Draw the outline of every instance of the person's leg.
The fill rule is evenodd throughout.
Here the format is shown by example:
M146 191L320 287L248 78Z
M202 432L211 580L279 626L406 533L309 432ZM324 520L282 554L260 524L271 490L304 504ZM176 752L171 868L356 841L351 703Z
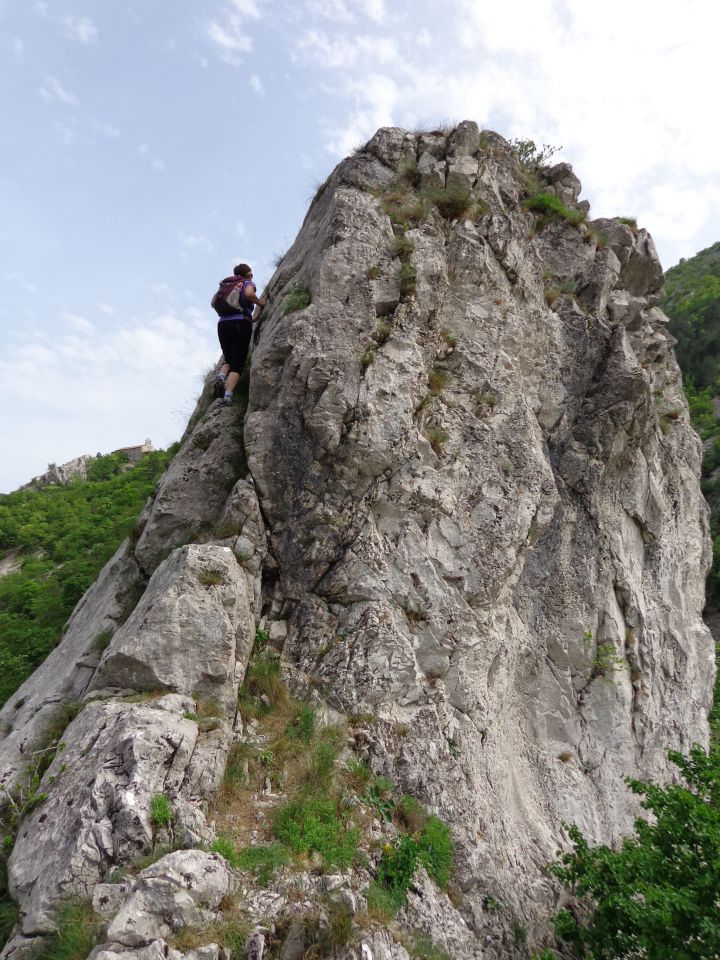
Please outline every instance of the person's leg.
M225 381L225 397L229 394L233 395L240 378L240 374L235 371L231 371Z
M233 337L232 352L230 356L230 372L226 380L224 400L228 402L232 402L235 390L240 379L248 353L252 331L252 325L247 321L238 323Z

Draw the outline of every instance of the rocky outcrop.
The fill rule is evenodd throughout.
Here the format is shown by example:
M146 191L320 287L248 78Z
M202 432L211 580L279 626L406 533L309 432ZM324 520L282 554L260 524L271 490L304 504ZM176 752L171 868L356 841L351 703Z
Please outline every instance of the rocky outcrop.
M511 151L497 138L479 148L476 129L466 123L438 148L399 130L381 131L364 151L341 165L311 208L300 234L281 265L275 296L297 284L312 291L312 304L299 314L270 313L255 350L246 436L248 460L267 520L284 594L292 608L286 654L327 689L333 706L347 712L370 711L385 720L386 734L375 733L373 765L419 793L458 827L467 910L481 926L482 899L489 891L527 914L552 895L543 868L557 846L558 820L575 821L595 839L613 840L630 828L635 810L622 779L627 775L667 777L665 748L705 741L713 675L712 648L701 618L704 573L709 561L706 510L698 489L699 443L691 429L664 317L654 305L663 274L648 235L612 220L574 224L560 216L539 230L521 205L527 182ZM482 205L483 214L449 220L436 216L401 231L383 208L383 188L402 179L413 158L419 171L439 170ZM416 274L415 290L388 313L384 294L378 311L374 289L400 275L397 234L412 246L407 260ZM549 177L567 203L577 198L579 187L565 169ZM399 721L411 728L400 743L391 732Z
M630 830L637 810L623 777L669 777L665 749L705 742L714 668L712 644L700 617L709 551L706 510L699 491L700 444L691 429L664 316L656 306L663 275L649 234L616 220L587 221L579 181L567 163L528 171L503 138L465 122L451 132L416 135L388 128L338 167L314 199L300 233L269 284L271 302L256 332L243 443L237 412L202 399L181 448L134 530L73 614L63 642L1 712L0 784L10 797L22 791L29 761L63 702L83 704L39 786L46 799L23 817L10 863L11 888L21 907L21 928L4 955L53 928L56 905L68 893L89 896L106 924L95 958L184 956L170 943L173 926L209 924L232 886L251 924L247 956L261 956L267 937L284 930L281 957L301 956L303 911L313 908L322 927L330 877L285 876L267 889L235 881L216 855L197 849L215 835L207 813L233 739L262 748L256 729L236 715L236 700L258 622L296 692L309 696L327 719L354 718L347 741L354 753L451 824L457 849L452 900L419 870L404 910L407 922L456 959L525 956L509 931L521 923L531 945L542 941L558 891L545 868L561 841L561 822L575 822L593 839L613 842ZM173 842L185 847L118 885L106 882L112 867L130 863L158 839L152 798L162 795L173 809ZM411 955L399 939L376 922L336 956L400 960ZM329 886L354 915L361 911L372 872L357 866ZM223 948L209 937L185 956L220 960ZM560 201L551 217L529 211L538 194ZM269 776L254 815L262 823L275 786ZM292 311L289 294L307 291L310 305ZM377 844L388 838L379 821L371 830ZM198 722L211 703L213 723Z
M83 455L60 465L50 464L47 471L43 474L33 478L29 483L23 485L18 489L34 489L50 485L65 485L75 479L85 480L87 476L88 466L97 458L90 455Z

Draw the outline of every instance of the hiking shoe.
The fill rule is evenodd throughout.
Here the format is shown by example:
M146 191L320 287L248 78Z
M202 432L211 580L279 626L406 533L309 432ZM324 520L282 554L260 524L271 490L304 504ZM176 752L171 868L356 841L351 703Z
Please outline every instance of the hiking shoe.
M224 397L225 389L225 380L222 376L218 375L214 380L213 391L215 399L220 399Z
M234 399L234 395L224 395L221 401L222 405L227 406L232 406Z

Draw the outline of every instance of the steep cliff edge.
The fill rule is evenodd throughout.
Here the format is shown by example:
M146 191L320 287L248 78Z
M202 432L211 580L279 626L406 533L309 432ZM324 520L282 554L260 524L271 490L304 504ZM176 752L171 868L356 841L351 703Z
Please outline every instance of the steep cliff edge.
M300 233L270 282L271 305L256 333L244 434L247 474L234 437L235 412L201 401L199 415L136 529L76 609L64 641L1 712L0 783L18 805L30 758L65 701L88 703L63 734L64 747L42 777L43 802L26 804L10 863L10 888L21 907L21 929L3 952L8 957L53 928L58 900L70 893L90 897L108 922L102 960L128 952L167 956L171 929L210 921L232 888L252 924L285 917L327 892L327 878L280 872L269 897L233 880L217 853L172 853L110 893L107 874L153 845L153 797L163 794L173 802L175 841L188 849L209 843L217 828L207 814L232 744L250 741L258 730L235 712L257 622L267 627L293 689L333 722L349 716L348 743L368 764L450 824L457 849L452 902L422 875L405 908L413 923L456 958L526 956L525 947L508 936L512 917L539 936L558 895L545 870L561 839L560 821L575 822L592 838L612 841L630 830L635 811L624 776L669 777L664 750L705 741L714 672L713 647L701 617L704 576L710 560L706 509L699 490L700 444L689 426L680 378L658 301L663 275L648 234L613 219L586 223L579 182L566 164L529 172L503 139L466 122L450 133L413 134L386 128L336 169L313 202ZM407 950L370 917L336 956L407 958ZM369 874L361 864L332 880L358 915ZM208 729L196 720L200 703L214 703L217 724ZM160 884L177 908L151 901Z

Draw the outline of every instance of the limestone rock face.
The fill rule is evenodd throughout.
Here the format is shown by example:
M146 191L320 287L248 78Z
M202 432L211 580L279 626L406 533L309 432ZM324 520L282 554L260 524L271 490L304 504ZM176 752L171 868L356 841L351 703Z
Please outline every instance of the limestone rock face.
M239 470L236 413L215 405L201 418L209 399L203 396L184 438L184 445L159 483L157 495L149 501L138 522L136 536L122 544L74 610L61 641L44 662L0 710L0 787L10 791L24 778L28 754L61 712L63 704L80 700L89 688L108 640L124 625L146 590L149 578L176 543L194 540L234 547L240 533L246 532L253 544L249 560L242 554L244 566L236 570L223 553L231 578L241 573L248 585L253 616L260 613L259 569L266 550L264 530L257 530L259 510L252 480L243 481L243 525L234 530L219 523L237 501L232 470ZM247 612L227 630L241 633L241 645L249 642ZM202 654L203 646L197 633L187 637L185 655ZM192 592L205 603L219 588L205 588L196 580ZM231 601L229 613L222 614L224 600L214 604L219 624L223 617L235 616L238 601ZM171 671L186 669L200 678L205 667L188 665L167 668ZM103 683L117 688L122 678L114 679L104 667ZM175 613L182 617L181 601ZM152 591L144 597L146 608ZM195 500L187 494L192 486ZM150 668L144 675L156 676ZM219 594L229 596L226 587Z
M245 955L297 957L306 948L306 915L327 926L328 897L360 914L373 870L359 864L337 876L290 870L264 887L207 851L217 828L207 806L220 787L233 740L258 757L272 757L272 742L236 704L255 634L295 689L330 723L350 716L348 748L451 825L457 849L452 891L441 892L422 869L416 872L400 922L457 960L499 960L521 955L512 924L525 926L531 948L544 946L559 890L545 869L562 841L561 822L576 822L590 839L614 842L630 831L638 810L624 777L668 779L667 749L705 743L714 674L713 646L702 619L704 577L710 561L707 511L699 491L700 443L692 431L664 315L657 306L663 273L648 232L616 219L586 221L580 182L568 164L526 170L504 138L466 121L452 131L417 134L385 128L327 179L269 285L270 303L256 329L243 437L237 411L211 403L207 386L179 451L129 538L78 605L59 646L0 712L0 784L6 797L21 796L43 738L69 701L81 704L40 784L41 800L22 818L8 873L22 922L0 958L24 960L36 937L55 928L57 904L70 894L89 898L106 926L92 960L229 960L227 950L213 939L218 912L231 894L251 925ZM413 946L372 922L336 953L338 960L408 960ZM269 826L281 772L274 769L248 809L233 812L257 841ZM109 873L160 842L181 848L117 885ZM528 212L529 192L551 195L569 209L552 219ZM173 946L173 933L186 925L206 932L207 942L184 954ZM309 306L291 311L285 297L298 288L310 292ZM371 813L373 849L389 836ZM153 810L160 794L173 813L169 824Z
M178 693L193 694L216 700L229 710L234 705L253 642L255 623L251 611L246 580L231 548L211 545L191 545L177 550L156 569L142 598L125 624L115 633L98 666L89 689L116 688L138 690L168 689Z
M613 220L575 226L561 218L540 227L521 204L526 187L519 165L500 137L480 143L475 125L464 124L448 138L411 141L403 130L381 130L361 153L341 164L313 206L270 287L276 303L296 284L310 289L313 303L301 312L271 310L260 331L253 361L245 446L291 615L285 654L322 684L337 710L381 716L389 731L370 747L373 765L423 797L457 827L468 915L482 926L482 896L497 890L527 915L551 896L543 865L555 855L558 821L576 821L593 839L611 841L630 829L635 808L622 779L627 775L668 777L664 749L705 742L714 668L711 642L700 617L709 552L706 509L698 488L700 444L691 429L665 320L654 304L663 275L650 236ZM483 206L453 220L434 215L403 231L385 213L382 190L402 182L410 159L424 179L462 186ZM415 273L414 290L388 311L386 290L400 276L399 233L412 247L404 256ZM581 187L567 164L548 169L546 190L573 204ZM401 740L391 733L397 721L411 729Z

